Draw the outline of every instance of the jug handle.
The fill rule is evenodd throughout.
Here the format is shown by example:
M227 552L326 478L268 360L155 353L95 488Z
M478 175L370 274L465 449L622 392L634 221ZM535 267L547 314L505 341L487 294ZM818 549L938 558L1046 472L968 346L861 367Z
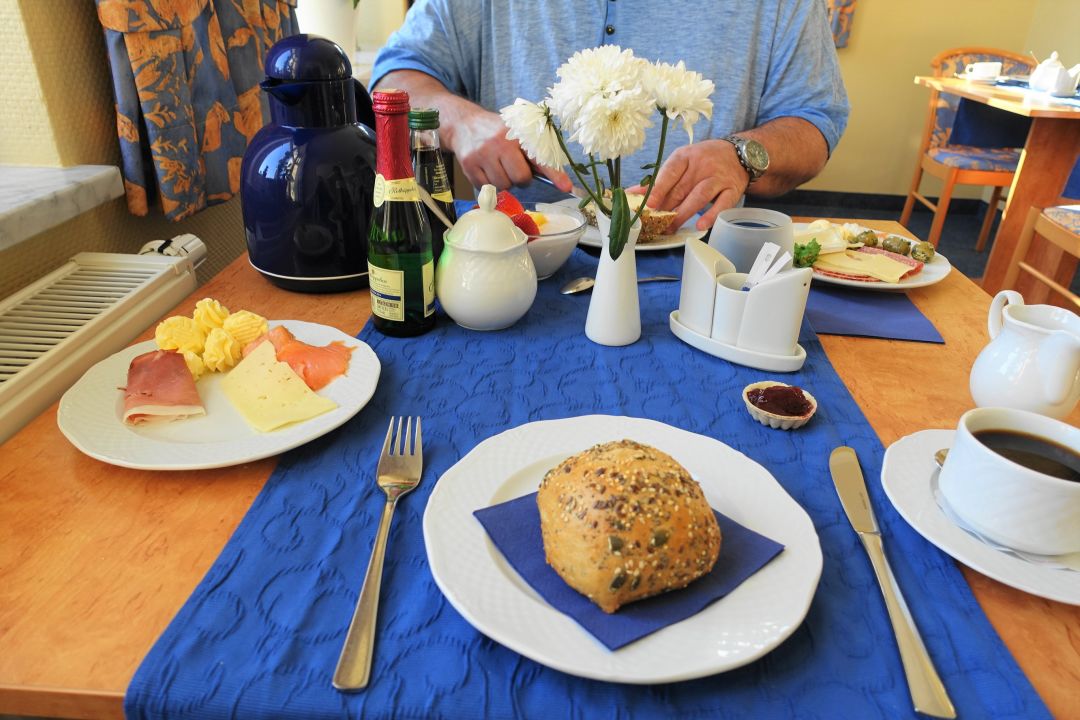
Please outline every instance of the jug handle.
M1074 388L1080 368L1080 339L1070 333L1062 331L1054 331L1040 345L1037 356L1036 363L1043 381L1043 390L1046 401L1055 406L1064 403Z
M375 127L375 120L372 101L370 95L364 85L357 78L352 78L354 85L355 101L356 105L357 121L362 124L373 130Z
M988 315L988 331L991 339L996 338L1000 332L1003 324L1003 311L1006 304L1024 305L1023 297L1017 292L1010 290L1002 290L997 293L992 301Z

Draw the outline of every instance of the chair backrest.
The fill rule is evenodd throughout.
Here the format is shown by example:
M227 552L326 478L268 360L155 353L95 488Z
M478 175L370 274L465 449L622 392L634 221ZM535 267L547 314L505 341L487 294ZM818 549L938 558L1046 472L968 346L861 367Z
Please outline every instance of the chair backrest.
M1065 253L1080 260L1080 205L1049 207L1045 211L1038 208L1030 208L1026 221L1003 281L1003 288L1014 288L1021 272L1025 273L1066 299L1068 307L1080 312L1080 297L1039 269L1029 264L1026 260L1033 236L1037 234ZM1044 292L1032 293L1028 300L1035 302L1043 301ZM1046 258L1047 262L1053 263L1052 258Z
M945 50L933 58L931 65L934 77L952 77L964 71L968 64L976 62L1002 62L1002 75L1029 74L1035 65L1034 58L1005 50L983 47L964 47ZM929 144L930 148L947 145L953 125L960 98L956 95L933 93L931 100L931 110L933 121Z

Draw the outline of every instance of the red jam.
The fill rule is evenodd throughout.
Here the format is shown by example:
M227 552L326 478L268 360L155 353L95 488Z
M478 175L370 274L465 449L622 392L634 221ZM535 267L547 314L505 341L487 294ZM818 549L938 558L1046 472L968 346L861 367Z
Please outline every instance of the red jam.
M794 386L776 385L763 388L755 388L747 391L746 395L749 402L759 409L779 416L796 417L801 417L811 413L812 405L801 388Z

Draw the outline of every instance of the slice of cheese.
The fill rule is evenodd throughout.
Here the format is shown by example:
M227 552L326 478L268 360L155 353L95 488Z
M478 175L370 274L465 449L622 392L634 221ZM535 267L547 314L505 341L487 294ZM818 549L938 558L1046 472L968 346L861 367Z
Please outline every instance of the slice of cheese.
M222 379L221 386L226 396L249 424L260 432L268 432L289 424L304 421L336 408L338 404L313 392L287 363L277 361L273 344L269 342L262 342Z
M911 271L912 267L882 255L849 251L842 253L831 253L820 257L814 263L814 268L828 271L866 275L885 282L892 283L899 282L903 275Z
M842 236L839 227L822 218L811 223L794 234L794 244L803 245L807 244L812 240L816 240L820 246L819 256L843 251L847 249L847 242Z

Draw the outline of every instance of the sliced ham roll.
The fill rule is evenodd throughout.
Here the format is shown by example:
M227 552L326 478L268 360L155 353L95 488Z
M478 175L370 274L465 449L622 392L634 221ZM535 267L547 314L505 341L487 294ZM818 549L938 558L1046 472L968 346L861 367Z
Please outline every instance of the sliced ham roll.
M173 350L155 350L136 357L131 361L128 372L127 385L124 389L124 422L133 425L154 422L172 421L193 416L205 415L205 409L197 391L194 380L181 354Z

